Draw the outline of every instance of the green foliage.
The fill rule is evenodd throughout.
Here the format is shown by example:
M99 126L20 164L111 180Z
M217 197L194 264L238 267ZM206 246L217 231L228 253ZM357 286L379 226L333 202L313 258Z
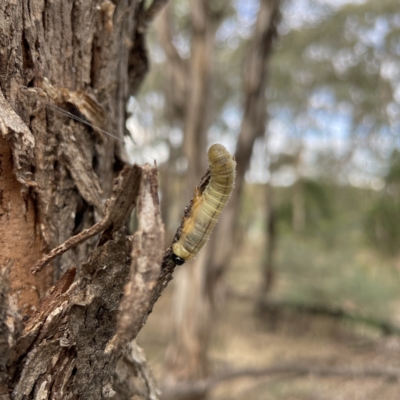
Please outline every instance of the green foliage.
M390 160L389 172L386 176L385 181L389 184L393 184L398 185L400 182L400 151L396 149L392 153Z
M394 256L398 254L400 249L400 201L386 194L380 199L368 213L365 226L367 238L377 249L386 254Z
M376 251L365 240L365 223L368 212L381 198L381 192L346 186L327 185L317 181L304 181L305 188L307 224L304 232L295 234L291 226L291 209L292 187L275 187L273 193L274 203L278 210L277 217L278 224L274 262L276 277L271 296L275 298L301 304L313 304L343 308L351 313L390 320L397 300L400 277L394 265L393 260ZM259 258L258 262L263 263L265 241L259 237L265 235L265 229L260 223L260 216L263 211L263 193L265 189L260 185L246 185L243 209L249 224L246 228L252 234L248 236L249 242L244 242L244 249L250 246L251 250L244 262L245 265L256 264L255 257ZM249 279L248 285L258 285L249 278L242 264L243 276L239 279L242 283ZM389 219L395 220L393 211L389 215Z
M376 1L368 0L361 4L351 4L329 12L317 22L290 30L281 37L271 60L270 81L268 92L270 118L281 123L288 138L297 138L299 143L322 143L324 138L333 148L313 149L312 174L327 182L353 182L361 177L366 183L381 172L379 168L385 168L388 162L383 143L391 143L396 147L400 131L400 112L398 87L400 83L400 61L399 57L400 19L398 11L398 1L392 0ZM339 151L335 146L333 138L341 143ZM308 208L306 225L310 226L310 213ZM287 216L288 206L282 212Z
M306 178L303 182L303 189L305 198L306 214L307 218L306 219L308 226L313 227L317 227L320 220L329 219L332 217L332 207L330 193L332 188L317 181L314 181Z
M390 74L384 78L381 74L384 67L398 59L397 48L394 44L399 35L400 27L395 17L398 7L397 1L391 0L380 1L370 0L361 5L348 5L316 25L298 30L292 30L283 37L272 60L271 81L270 93L276 94L271 100L283 107L291 109L295 116L304 112L308 106L304 99L309 98L318 90L328 91L333 97L337 107L342 101L351 104L354 127L365 124L366 115L375 128L391 123L384 107L394 100L395 85ZM372 33L379 24L384 26L381 32ZM382 32L387 28L387 36ZM382 44L380 39L383 35Z
M368 212L365 225L365 232L370 243L383 253L393 256L400 254L400 200L399 196L400 188L400 151L394 150L390 158L390 163L389 170L385 178L386 185L386 190L382 191L380 198L375 202Z
M337 248L327 249L317 238L301 239L288 235L281 239L277 267L284 290L282 294L288 300L297 303L321 304L328 306L344 308L359 314L374 315L383 318L389 318L392 311L389 305L396 299L400 280L398 274L387 264L378 259L380 263L375 265L370 262L375 259L368 256L363 257L358 253L363 248L346 235L348 245Z
M333 216L334 211L331 199L332 198L331 194L334 189L329 185L324 184L318 181L309 179L302 179L297 183L301 185L302 194L304 197L305 217L305 233L312 235L319 229L322 222L331 219ZM291 228L293 216L292 200L294 187L292 186L285 191L284 198L279 204L277 208L277 217L283 229L287 231L291 231Z

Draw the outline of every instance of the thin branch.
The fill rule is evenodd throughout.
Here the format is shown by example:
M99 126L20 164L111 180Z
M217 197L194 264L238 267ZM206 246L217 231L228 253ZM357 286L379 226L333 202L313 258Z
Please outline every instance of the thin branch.
M136 336L145 323L148 315L147 311L151 306L153 289L157 284L160 273L160 266L163 254L164 240L164 230L160 214L158 194L158 170L145 165L142 169L142 180L138 200L137 212L139 227L132 237L132 248L131 257L132 263L129 282L124 289L124 295L120 304L116 331L113 340L107 346L106 352L112 351L113 347L120 348L125 348Z
M159 22L157 25L157 31L159 40L168 60L168 65L170 65L172 70L175 70L176 74L174 75L187 79L187 70L185 62L181 57L176 47L173 42L173 39L171 29L171 19L170 6L167 6L160 15Z
M119 230L124 224L135 206L140 184L142 170L138 165L124 168L117 179L114 185L113 194L107 202L105 216L100 222L72 237L65 242L54 249L35 264L31 270L34 275L52 260L56 257L61 255L67 251L73 248L99 233L103 232L99 245L101 245L112 236L112 233Z
M169 0L154 0L152 4L150 5L145 14L145 18L146 24L149 24L154 18L166 5L168 1Z
M183 398L187 396L204 395L219 385L236 379L247 378L262 378L274 375L288 374L299 376L306 376L310 375L320 377L341 377L345 379L356 379L381 378L396 381L400 378L400 368L388 367L383 368L375 367L339 366L309 365L310 364L285 364L281 365L274 365L262 368L252 368L233 371L228 371L207 379L194 382L188 382L176 383L173 388L166 388L163 392L163 400Z
M269 312L275 312L285 310L291 310L297 313L326 316L336 319L348 320L357 323L361 323L380 330L386 335L391 335L389 334L400 336L400 327L396 326L390 322L369 316L362 315L349 312L339 307L332 307L319 304L304 304L285 301L284 302L268 301L262 301L258 303L258 311L262 314L266 314ZM253 298L255 300L254 295Z
M276 36L276 29L280 16L279 8L280 0L262 0L260 3L260 8L258 13L253 36L249 44L245 60L244 75L244 90L246 97L244 107L244 113L235 156L238 164L238 169L235 195L240 196L244 179L244 175L247 169L252 152L253 145L256 138L261 136L265 133L266 117L266 98L265 93L269 72L268 67L273 41Z

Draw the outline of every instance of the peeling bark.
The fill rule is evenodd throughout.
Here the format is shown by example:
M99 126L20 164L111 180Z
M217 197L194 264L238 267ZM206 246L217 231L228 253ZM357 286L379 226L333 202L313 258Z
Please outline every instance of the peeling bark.
M35 223L30 229L30 237L38 237L38 253L48 251L78 232L93 225L101 213L103 200L110 195L113 179L126 158L120 141L125 133L126 101L140 85L149 66L144 41L146 28L161 4L157 1L147 10L142 2L121 0L113 4L108 1L94 0L82 2L75 0L54 3L38 0L6 1L0 3L0 89L0 127L12 150L13 166L17 179L26 187L34 187L28 194L28 201L33 201ZM84 261L96 242L89 242L77 250L66 254L47 270L56 279L69 268ZM47 106L48 101L56 102L59 107L84 118L105 131L114 132L117 139L106 137L95 130L67 118ZM56 94L57 101L45 91L50 86ZM20 263L16 262L13 268L20 270ZM27 246L20 242L22 248Z
M18 316L12 314L8 296L10 290L8 277L11 262L9 261L7 266L0 266L0 352L1 356L0 361L0 399L5 400L9 398L7 385L8 379L7 368L7 362L9 355L11 346L14 344L14 338L18 332L17 333L18 321Z
M129 383L132 377L121 372L124 366L135 365L146 383L148 393L146 398L158 399L158 392L143 355L132 341L144 325L156 302L172 277L175 267L171 246L163 253L162 248L164 231L160 216L157 177L157 168L148 166L140 167L134 166L123 171L116 183L114 191L116 195L108 202L106 220L111 219L115 229L111 230L109 225L102 224L103 232L99 247L93 252L88 262L82 265L75 283L76 268L70 268L51 290L38 309L28 320L21 335L12 347L7 366L10 386L15 400L41 399L97 399L109 397L123 398L113 388L113 374L116 369L116 388L131 395L141 392ZM114 221L122 221L122 212L127 218L136 203L140 229L132 236L126 236L125 229ZM131 176L140 177L140 190L133 189ZM181 232L179 228L173 241L178 240ZM135 197L125 196L130 191L136 193ZM61 245L62 250L66 251L69 246ZM121 365L117 369L118 359ZM132 174L139 169L140 173ZM110 219L110 215L118 216Z
M6 139L12 151L13 159L13 171L18 181L22 184L28 186L34 186L36 185L32 178L32 173L30 169L33 162L35 139L31 132L22 120L14 111L4 97L2 92L0 90L0 132L5 140Z
M116 183L116 195L108 203L106 221L112 221L112 225L102 224L103 232L99 246L92 254L88 262L81 266L78 278L74 283L76 268L70 268L58 282L36 312L29 319L22 334L12 349L8 364L8 373L15 385L13 389L13 399L98 399L113 396L112 379L119 358L124 355L130 344L144 324L160 292L158 285L163 276L160 272L163 250L163 226L161 222L157 189L157 168L148 166L140 167L135 166L124 170ZM139 230L132 236L126 236L123 224L128 218L134 204L138 204ZM132 187L132 175L139 190ZM64 251L68 246L61 246ZM136 196L129 196L133 192Z
M132 254L132 262L131 273L129 282L125 287L124 296L120 305L120 312L118 318L116 334L108 351L111 351L112 346L119 348L127 346L137 335L139 331L144 325L148 315L147 311L151 305L152 293L159 278L164 245L164 230L161 220L158 197L157 176L158 172L156 168L144 170L142 180L141 191L138 202L138 214L139 228L132 238L133 245Z
M12 152L7 141L0 137L0 259L0 265L4 266L10 261L9 275L10 289L8 295L17 306L22 316L30 315L37 306L51 283L51 277L46 270L34 277L30 273L30 268L41 254L41 240L38 233L34 202L24 186L18 181L14 172Z
M57 284L50 297L42 306L38 313L31 317L15 347L15 353L11 359L11 365L21 365L14 373L14 378L17 383L13 391L13 398L17 400L33 398L54 399L73 398L96 399L107 397L106 392L112 390L111 378L115 369L116 362L121 354L117 352L106 354L104 349L115 330L117 313L124 286L129 280L131 241L121 232L110 241L93 253L88 263L82 265L80 277L69 289L76 269L69 270ZM22 358L22 362L17 362Z
M134 240L126 235L123 228L138 200L140 216L147 221L142 225L144 238L152 238L154 249L162 249L163 228L158 213L156 169L151 167L124 167L126 160L123 145L127 100L139 87L148 69L148 63L145 38L148 25L166 1L156 0L146 9L144 1L72 0L57 2L42 0L0 1L0 247L0 267L7 265L7 273L0 271L0 313L0 349L3 357L0 363L0 397L17 399L99 399L113 396L112 380L117 361L127 349L128 342L106 353L105 348L117 331L118 312L126 285L130 280L147 282L149 290L148 299L152 299L152 289L157 284L162 253L153 252L142 259L141 268L134 269L137 252L143 254L149 249L142 246L147 240ZM135 307L135 320L141 326L149 312L150 300ZM22 332L17 328L20 315L24 315L25 325ZM31 274L30 269L44 257L44 262ZM72 114L83 120L83 124L68 117ZM121 172L119 179L113 191L113 179ZM153 215L144 211L148 208L155 210ZM151 276L146 272L150 266L154 272Z
M110 237L112 233L122 228L125 222L130 215L136 204L136 200L139 191L142 174L142 170L139 166L135 165L132 167L125 167L115 182L113 194L106 204L106 214L103 220L88 229L83 231L77 235L70 238L66 242L54 249L48 254L36 263L32 269L32 273L35 274L52 260L94 236L102 232L100 244L106 242Z

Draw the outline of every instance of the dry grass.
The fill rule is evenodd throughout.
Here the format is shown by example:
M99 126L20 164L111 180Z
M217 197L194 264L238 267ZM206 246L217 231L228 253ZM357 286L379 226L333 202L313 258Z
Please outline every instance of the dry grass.
M255 296L260 285L259 265L261 265L263 237L255 235L246 239L244 250L235 258L235 262L227 277L227 286L235 292L247 294L243 297L228 296L215 328L210 355L213 372L236 368L259 368L276 363L304 363L316 365L375 367L400 367L400 337L382 337L378 331L364 326L323 317L300 316L293 313L283 313L274 325L256 315L254 302L251 296ZM253 379L244 378L222 384L211 393L210 400L234 400L238 399L255 400L358 400L400 400L400 383L379 379L364 379L320 378L315 376L297 377L292 375ZM139 344L144 348L157 378L162 382L163 374L163 360L170 330L171 301L173 286L173 281L158 303L138 339ZM381 310L387 300L381 293L385 294L385 281L375 268L383 268L377 259L357 250L353 259L343 259L352 267L352 260L361 260L362 265L357 266L361 279L364 269L366 284L360 280L360 298L374 305L374 298L381 299L375 310ZM306 248L306 259L285 258L285 254L278 255L278 270L273 295L282 298L289 296L296 284L287 265L292 260L307 269L309 261L315 263L314 268L318 268L318 260L326 263L327 251L317 248L313 254ZM375 293L373 282L381 286ZM307 295L307 285L300 290ZM337 267L335 258L331 268ZM344 300L351 290L342 295ZM342 249L332 249L338 253ZM189 264L180 268L190 268ZM389 273L387 281L392 280ZM388 316L394 314L388 310ZM342 279L347 279L345 272ZM357 284L358 275L354 278ZM399 309L398 304L393 309Z

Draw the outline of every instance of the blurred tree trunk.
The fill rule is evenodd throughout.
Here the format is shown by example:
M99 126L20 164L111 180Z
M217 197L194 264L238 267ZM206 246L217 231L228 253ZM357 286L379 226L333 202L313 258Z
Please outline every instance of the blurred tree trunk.
M184 138L183 149L184 155L188 163L185 182L186 193L184 197L186 205L192 196L194 187L198 185L201 177L207 169L207 134L212 122L211 109L212 99L211 86L213 75L213 66L215 34L223 15L225 5L220 9L211 7L210 1L205 0L190 3L190 18L192 30L191 55L188 62L181 58L172 41L170 29L170 16L168 6L164 12L159 31L160 40L168 57L169 71L171 79L167 96L170 108L174 108L170 115L171 120L181 117L183 122ZM193 377L200 378L205 376L204 368L206 364L202 357L201 349L198 342L193 341L194 334L192 330L196 323L193 319L200 311L193 311L202 307L205 303L199 300L203 293L202 282L204 263L204 252L187 268L181 268L176 275L174 303L172 315L173 321L173 331L171 343L167 351L166 360L169 377L173 380ZM206 335L200 340L200 346L207 340Z
M147 25L165 1L155 0L146 11L144 2L123 0L115 2L97 0L48 2L41 0L3 0L0 5L0 227L0 267L1 271L0 292L8 296L7 301L0 303L0 345L8 343L6 337L13 332L3 324L5 315L12 316L15 341L18 337L21 316L29 318L39 306L47 291L68 269L85 261L97 242L91 239L60 257L39 274L31 275L30 268L47 252L72 236L91 226L104 215L103 201L110 196L114 177L122 168L126 159L122 143L125 130L126 104L129 95L137 90L148 69L148 64L144 40ZM46 107L47 102L81 116L99 128L114 132L116 139L67 118ZM0 398L8 399L8 390L5 386L5 366L8 354L4 351L0 365ZM45 398L33 392L18 393L15 398ZM11 391L16 383L11 379L6 383ZM43 365L41 371L45 372L49 365ZM8 368L15 371L17 364ZM104 292L105 297L112 295Z
M271 184L267 183L266 186L266 196L265 207L266 211L265 226L266 241L265 252L265 260L263 269L262 273L263 279L262 289L261 292L261 296L265 298L265 296L270 292L274 279L275 274L274 261L274 256L276 240L276 218L275 213L273 207L273 190Z
M237 164L237 170L236 185L231 198L215 232L215 239L211 243L212 250L210 254L208 273L208 283L215 282L206 287L210 293L214 292L215 287L218 277L222 275L230 264L234 250L234 239L237 213L239 209L246 171L250 163L254 143L257 137L263 136L265 132L267 113L267 102L265 94L268 75L268 63L272 48L272 44L276 34L276 28L279 17L279 0L262 0L260 5L254 33L246 58L244 69L244 113L235 156Z
M305 222L305 206L304 201L303 184L302 179L298 177L296 181L293 186L292 208L293 212L292 224L294 232L300 233L304 230Z
M239 206L244 180L244 176L249 164L255 139L264 134L266 119L266 101L265 94L267 78L267 64L276 30L276 25L279 12L279 0L265 0L261 1L254 34L246 59L244 70L245 111L236 153L237 169L236 188L211 241L191 264L180 269L176 282L176 288L173 309L173 335L167 352L166 359L169 383L179 380L202 378L207 375L207 354L213 319L222 276L229 265L234 248L234 237L235 219ZM210 112L208 106L212 101L209 87L212 77L212 56L216 24L209 20L212 14L206 11L207 1L191 4L194 29L193 44L188 79L187 109L184 109L185 129L184 149L188 162L188 188L191 194L205 170L206 136L210 123ZM176 50L169 39L163 46L173 69L177 64L184 72ZM162 37L169 38L166 32Z
M296 176L296 180L293 186L292 209L292 225L294 232L300 233L304 230L305 224L305 202L304 193L303 182L300 169L301 165L302 145L300 145L296 153L294 161L294 165Z

